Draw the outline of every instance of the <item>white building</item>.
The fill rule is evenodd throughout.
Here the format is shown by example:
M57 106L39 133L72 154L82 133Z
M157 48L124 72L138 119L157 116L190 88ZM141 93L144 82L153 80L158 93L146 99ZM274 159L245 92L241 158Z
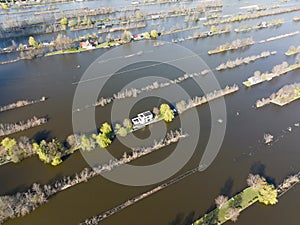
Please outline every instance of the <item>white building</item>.
M131 120L134 126L138 126L145 125L147 123L152 121L153 119L153 114L149 111L145 111L147 112L139 113L136 117Z

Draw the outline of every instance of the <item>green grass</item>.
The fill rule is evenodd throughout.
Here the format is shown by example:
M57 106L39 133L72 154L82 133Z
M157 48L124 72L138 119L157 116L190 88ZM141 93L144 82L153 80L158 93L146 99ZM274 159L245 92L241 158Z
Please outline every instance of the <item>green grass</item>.
M251 82L250 81L247 81L243 82L244 85L248 87L252 86L251 85Z
M255 203L258 199L258 195L259 195L258 191L252 188L253 187L249 187L245 189L240 193L236 195L230 199L228 201L224 206L219 209L218 214L219 223L217 224L222 224L229 220L226 216L228 210L232 204L236 196L241 196L242 200L241 204L240 205L240 211L242 211L251 205ZM201 225L204 217L201 218L193 223L193 225ZM207 214L212 214L218 209L215 209L209 213Z

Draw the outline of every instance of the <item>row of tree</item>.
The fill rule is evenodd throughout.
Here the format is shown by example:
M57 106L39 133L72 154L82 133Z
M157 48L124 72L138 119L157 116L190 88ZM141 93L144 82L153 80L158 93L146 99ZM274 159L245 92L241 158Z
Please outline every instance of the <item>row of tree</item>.
M225 51L230 50L241 48L246 46L253 45L255 43L253 39L253 37L248 37L250 38L240 39L235 40L230 43L226 43L219 46L213 50L209 50L208 53L209 54L214 54Z
M225 212L225 215L223 219L230 220L236 222L244 205L253 202L257 199L261 203L268 205L275 205L278 201L277 199L278 193L277 189L275 189L274 185L267 183L266 179L258 175L249 174L247 180L248 186L252 188L254 192L257 192L257 195L255 199L250 199L250 201L252 202L244 202L249 200L249 199L246 200L244 198L244 192L239 193L230 199L226 196L222 195L218 196L215 200L216 209L209 213L203 216L200 225L215 225L220 224L220 215L219 213L221 210L223 215ZM295 178L291 178L283 183L295 183L300 181L295 181Z
M181 139L187 137L187 134L184 134L181 130L177 130L168 132L164 138L158 141L155 141L154 144L148 147L139 147L133 148L131 153L126 153L119 159L110 160L107 164L97 165L92 168L88 169L88 168L83 169L80 173L73 176L69 176L65 177L60 180L56 181L52 184L47 184L42 186L39 184L34 183L27 191L23 192L19 192L13 195L0 196L0 224L10 218L20 217L24 216L28 214L40 206L46 203L51 197L59 192L71 187L80 183L85 182L94 177L104 172L110 171L121 165L128 163L138 158L169 145L177 142Z
M248 14L242 14L234 15L230 17L225 19L221 19L211 20L207 22L204 23L204 26L215 25L219 24L236 22L251 19L255 19L268 16L277 15L290 12L299 11L300 9L300 7L292 7L290 8L285 8L277 10L261 12L256 12L253 14L246 13Z
M25 121L20 121L16 123L0 124L0 137L3 136L7 135L28 129L47 123L48 119L44 117L40 118L37 118L35 115L34 117L24 122Z
M11 110L25 106L37 103L45 101L47 99L44 97L40 98L42 99L34 100L20 100L14 103L8 104L10 105L0 106L0 112L2 112L6 111Z
M254 55L243 58L237 58L234 60L229 60L225 63L223 63L216 67L216 70L221 71L219 70L231 69L239 66L243 64L250 64L248 63L253 62L259 59L268 57L272 54L273 55L277 53L275 52L270 53L269 51L264 51L257 55Z

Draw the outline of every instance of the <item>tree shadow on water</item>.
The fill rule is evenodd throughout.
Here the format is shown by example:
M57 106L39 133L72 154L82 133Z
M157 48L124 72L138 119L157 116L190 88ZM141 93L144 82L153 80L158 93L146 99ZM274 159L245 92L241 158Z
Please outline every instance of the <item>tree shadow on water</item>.
M52 137L50 135L51 132L47 130L43 130L38 132L34 135L33 139L37 142L39 143L39 142L43 140L47 141L51 141Z
M195 221L194 216L195 216L195 212L193 211L191 212L190 212L185 218L184 213L181 213L177 214L176 218L167 225L190 225Z
M221 189L220 191L220 195L229 196L231 195L232 189L234 182L232 178L230 176L226 181L224 185Z
M259 161L252 164L252 165L250 169L250 173L255 174L253 175L257 174L265 178L267 182L276 186L276 183L275 178L268 176L267 176L265 172L266 166Z

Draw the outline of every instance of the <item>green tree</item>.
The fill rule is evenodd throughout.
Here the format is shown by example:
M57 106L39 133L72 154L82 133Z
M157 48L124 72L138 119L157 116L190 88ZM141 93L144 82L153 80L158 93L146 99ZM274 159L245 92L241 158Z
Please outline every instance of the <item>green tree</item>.
M146 39L150 39L150 34L147 32L145 32L144 35Z
M5 138L1 141L2 148L3 147L7 152L8 150L8 153L11 157L12 153L12 149L16 146L17 143L16 140L12 138L7 137Z
M212 33L216 33L217 31L217 30L216 26L212 25L214 26L211 26L210 32Z
M156 30L151 30L150 34L152 38L156 39L158 36L158 34Z
M205 214L203 218L203 223L202 221L201 225L217 225L218 223L218 219L219 209L217 209L208 214Z
M35 40L33 36L30 36L28 42L30 46L37 47L38 44Z
M167 122L171 122L174 118L174 112L171 110L169 105L167 104L162 104L160 107L160 113L163 117L163 119Z
M68 19L65 17L61 19L61 22L60 20L61 25L66 26L68 25Z
M97 144L102 148L106 148L113 142L106 136L108 135L101 133L103 134L99 133L98 135L94 134L93 135L92 137L96 140Z
M232 201L230 201L229 206L232 208L240 208L242 203L242 196L239 194L235 196L234 197Z
M67 28L68 23L68 19L65 17L63 18L62 18L60 22L63 29L64 30L68 29Z
M118 123L116 123L114 129L115 133L119 132L118 131L122 126Z
M82 135L80 138L80 146L83 151L90 151L94 149L95 147L95 142L90 138L85 135Z
M60 164L61 162L62 164L62 160L59 154L57 154L54 158L51 163L51 165L56 166Z
M119 134L122 138L123 137L127 136L128 133L126 128L122 127L118 130L118 136Z
M69 27L73 27L77 25L77 24L76 20L73 19L69 21L68 24Z
M268 184L266 183L259 191L258 201L266 205L273 205L277 203L278 202L277 197L278 194L277 191L272 184Z
M108 135L111 134L112 130L111 125L109 123L105 122L106 123L103 123L100 129L101 133L104 134Z
M6 3L1 3L2 8L6 10L7 8L8 10L8 4Z
M123 126L128 129L131 130L132 130L132 126L133 126L130 119L126 118L123 120Z

